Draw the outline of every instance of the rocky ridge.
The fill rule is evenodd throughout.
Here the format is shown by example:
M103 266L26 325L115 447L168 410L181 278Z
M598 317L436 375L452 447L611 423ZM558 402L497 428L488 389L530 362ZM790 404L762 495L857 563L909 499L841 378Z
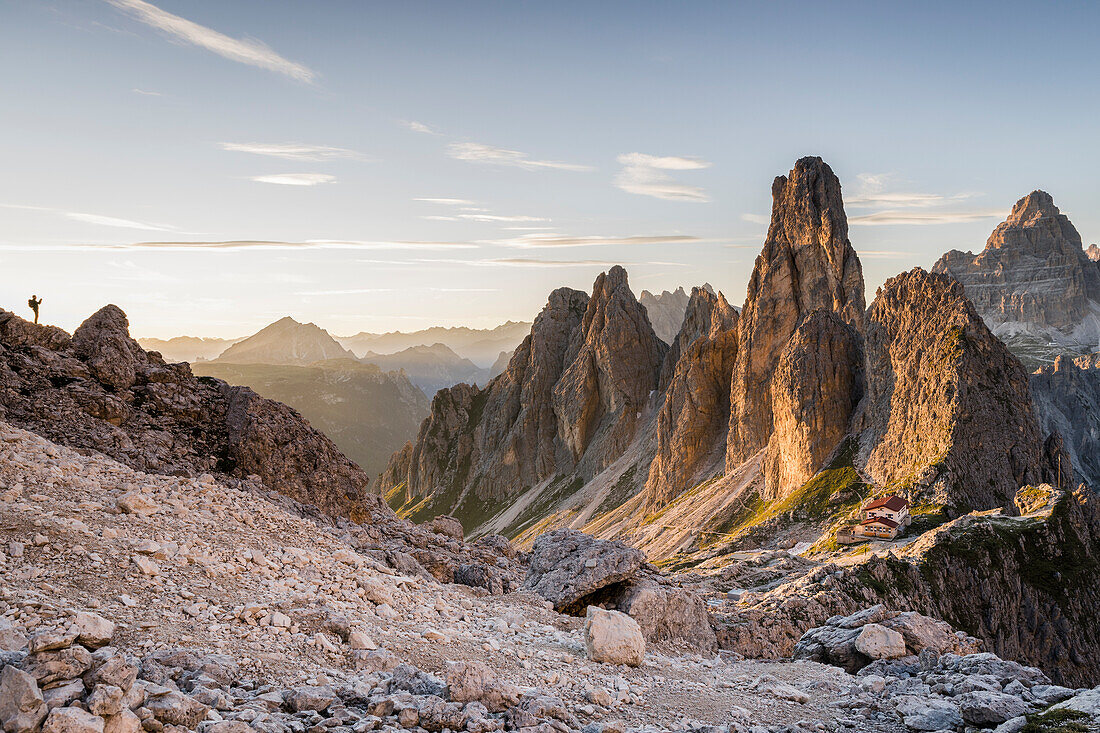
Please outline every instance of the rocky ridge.
M720 293L716 295L704 288L693 288L682 327L673 342L661 372L660 387L665 396L658 414L656 427L657 443L656 453L650 466L646 483L647 505L651 508L659 508L722 466L729 411L729 385L737 352L737 313Z
M506 370L482 389L463 384L439 392L433 401L432 413L422 425L405 473L401 470L404 457L395 458L385 475L404 478L404 494L408 502L428 501L412 508L410 516L447 512L464 517L472 527L492 515L485 502L512 499L533 488L545 489L549 482L571 474L592 477L605 469L619 457L644 426L667 347L654 334L645 311L630 292L624 269L616 267L596 278L592 296L565 288L554 291L528 336L513 355ZM383 482L383 492L394 488Z
M876 483L903 491L912 503L923 501L954 508L955 512L1008 506L1020 485L1058 480L1043 452L1044 440L1032 410L1028 378L1021 364L987 328L957 282L945 276L916 269L887 281L869 310L866 323L867 397L857 421L864 453L864 470Z

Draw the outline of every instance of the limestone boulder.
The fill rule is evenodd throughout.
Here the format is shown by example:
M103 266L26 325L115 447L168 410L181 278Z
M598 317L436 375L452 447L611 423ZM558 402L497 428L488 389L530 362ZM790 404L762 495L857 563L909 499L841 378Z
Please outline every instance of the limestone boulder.
M637 666L644 662L645 644L641 629L636 621L626 614L616 611L606 610L593 606L588 606L584 629L585 644L589 659L596 662Z

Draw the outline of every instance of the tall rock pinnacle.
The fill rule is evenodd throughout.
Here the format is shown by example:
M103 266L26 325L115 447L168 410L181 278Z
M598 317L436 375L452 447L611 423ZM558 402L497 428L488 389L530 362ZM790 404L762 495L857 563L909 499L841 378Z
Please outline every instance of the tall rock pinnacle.
M666 395L657 419L657 448L646 482L647 504L655 509L663 506L695 484L699 470L713 464L715 450L720 465L729 415L729 385L737 349L737 311L729 305L723 296L698 287L692 291L681 330L674 341L662 373L661 388Z
M730 470L767 445L775 430L773 407L773 380L779 360L803 318L818 309L835 312L841 322L860 330L865 306L862 267L849 240L840 183L833 171L818 157L800 158L788 177L778 176L772 185L773 205L770 227L761 253L757 258L740 318L738 352L732 378L727 464ZM830 416L829 420L847 422L848 414ZM806 385L801 389L813 391L813 385ZM840 350L850 355L850 348Z

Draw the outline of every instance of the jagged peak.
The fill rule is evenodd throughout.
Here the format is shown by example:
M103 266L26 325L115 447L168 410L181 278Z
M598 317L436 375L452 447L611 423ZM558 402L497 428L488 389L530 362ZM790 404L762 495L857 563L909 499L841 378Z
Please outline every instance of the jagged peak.
M1044 191L1037 189L1017 201L1005 223L1012 225L1025 225L1029 222L1039 218L1058 216L1060 212L1051 195Z

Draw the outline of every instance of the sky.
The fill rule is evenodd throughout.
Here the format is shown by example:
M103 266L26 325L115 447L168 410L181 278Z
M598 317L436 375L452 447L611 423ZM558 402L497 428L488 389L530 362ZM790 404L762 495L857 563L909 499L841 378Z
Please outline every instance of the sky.
M556 286L589 290L598 272L622 263L636 293L709 283L739 305L768 224L771 181L804 155L822 155L842 180L852 240L863 264L869 299L888 277L916 266L929 267L947 249L978 250L1015 201L1037 187L1049 191L1088 243L1100 241L1100 56L1094 50L1100 3L664 2L373 2L366 0L0 0L0 306L26 316L29 295L43 297L42 320L70 330L108 301L126 310L135 336L244 336L287 314L342 334L532 320Z

